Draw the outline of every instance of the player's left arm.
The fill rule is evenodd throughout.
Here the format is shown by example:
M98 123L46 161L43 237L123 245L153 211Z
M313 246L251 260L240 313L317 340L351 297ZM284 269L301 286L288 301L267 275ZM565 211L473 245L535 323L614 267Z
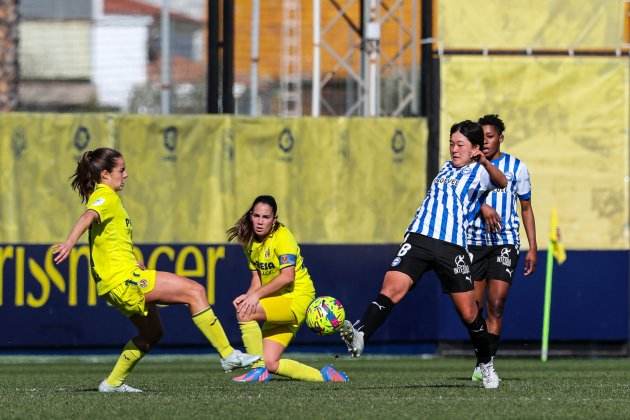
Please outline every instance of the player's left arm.
M521 214L525 231L528 239L529 247L525 260L524 274L527 276L531 275L536 270L537 254L537 246L534 211L531 204L531 180L526 165L521 161L518 169L516 175L517 184L516 191L518 195L521 208Z
M278 275L274 278L268 283L261 287L251 292L256 295L258 299L263 298L269 296L295 281L295 266L288 266L281 269Z
M529 245L529 249L526 256L524 274L527 276L531 275L536 270L537 254L537 247L534 212L530 200L520 200L522 220L523 220L523 226L525 230Z

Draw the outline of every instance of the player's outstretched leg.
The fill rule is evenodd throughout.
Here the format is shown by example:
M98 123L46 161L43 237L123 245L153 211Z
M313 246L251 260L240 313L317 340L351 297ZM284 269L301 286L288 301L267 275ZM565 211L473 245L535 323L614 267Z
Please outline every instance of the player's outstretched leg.
M253 356L234 349L231 345L219 320L208 303L206 289L196 281L167 272L157 271L156 276L156 281L154 289L144 296L147 302L172 303L184 303L188 305L191 314L192 320L195 325L220 355L222 368L226 371L249 366L261 357Z
M410 289L413 282L410 276L402 272L396 271L388 271L385 276L380 292L375 299L369 303L361 319L354 324L347 320L343 323L340 333L341 337L345 343L353 357L359 357L364 351L365 343L371 336L386 320L392 311L394 306L403 298Z

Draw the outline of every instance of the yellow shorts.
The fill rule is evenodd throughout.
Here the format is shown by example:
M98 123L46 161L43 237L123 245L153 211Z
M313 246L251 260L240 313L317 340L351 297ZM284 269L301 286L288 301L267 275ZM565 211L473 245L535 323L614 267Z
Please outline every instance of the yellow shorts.
M145 300L145 295L154 289L156 281L156 270L144 270L136 268L118 285L104 295L104 297L108 303L118 309L121 313L127 317L138 315L146 316L149 312Z
M263 339L269 339L287 347L297 332L304 321L306 316L306 311L315 296L305 295L307 296L274 296L260 299L259 303L264 310L267 318L262 327L262 331Z

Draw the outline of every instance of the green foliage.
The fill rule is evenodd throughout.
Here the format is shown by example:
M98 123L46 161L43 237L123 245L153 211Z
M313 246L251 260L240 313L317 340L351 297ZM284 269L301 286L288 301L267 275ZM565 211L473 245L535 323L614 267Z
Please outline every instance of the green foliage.
M411 357L391 358L379 357L351 360L345 358L334 360L328 355L289 355L318 368L331 361L349 374L352 382L345 384L295 382L277 377L267 384L241 384L230 381L233 375L221 372L217 357L184 356L176 357L148 356L130 377L129 384L146 390L143 394L99 394L95 388L113 364L114 357L54 358L0 358L0 418L84 418L93 420L102 418L147 419L171 418L194 419L222 418L315 419L353 418L357 419L452 418L462 419L481 418L618 418L630 412L629 359L575 359L553 360L544 364L534 359L499 359L496 368L502 380L499 390L485 390L470 381L472 360L438 358L426 359Z

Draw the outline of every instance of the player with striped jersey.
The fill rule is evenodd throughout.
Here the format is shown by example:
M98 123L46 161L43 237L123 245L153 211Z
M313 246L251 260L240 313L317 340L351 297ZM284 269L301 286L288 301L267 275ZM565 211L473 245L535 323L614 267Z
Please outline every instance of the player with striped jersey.
M525 258L524 275L529 276L536 270L537 248L534 213L531 204L531 186L529 174L526 165L515 157L501 151L500 146L504 139L505 125L498 115L489 114L482 117L478 121L484 132L484 145L482 150L487 159L504 173L508 181L508 187L491 191L485 196L484 204L474 220L468 227L468 248L473 256L471 270L474 286L475 297L481 311L487 296L487 324L491 345L491 357L496 356L502 324L503 311L519 256L520 242L519 234L520 220L517 208L517 201L520 203L522 218L529 245L529 249ZM474 382L482 379L478 361L472 376Z
M470 258L467 251L466 229L480 205L480 199L486 191L507 186L507 180L503 173L486 159L481 150L483 143L483 130L478 123L467 120L451 126L449 148L451 160L445 163L429 187L427 194L406 231L404 240L385 275L381 289L375 300L368 305L362 318L354 324L346 320L341 328L341 336L355 358L363 352L365 342L383 324L395 305L402 299L427 270L434 270L440 279L443 292L449 294L462 321L469 333L475 351L482 362L483 384L484 388L498 388L499 382L491 358L486 324L476 305L470 273Z

